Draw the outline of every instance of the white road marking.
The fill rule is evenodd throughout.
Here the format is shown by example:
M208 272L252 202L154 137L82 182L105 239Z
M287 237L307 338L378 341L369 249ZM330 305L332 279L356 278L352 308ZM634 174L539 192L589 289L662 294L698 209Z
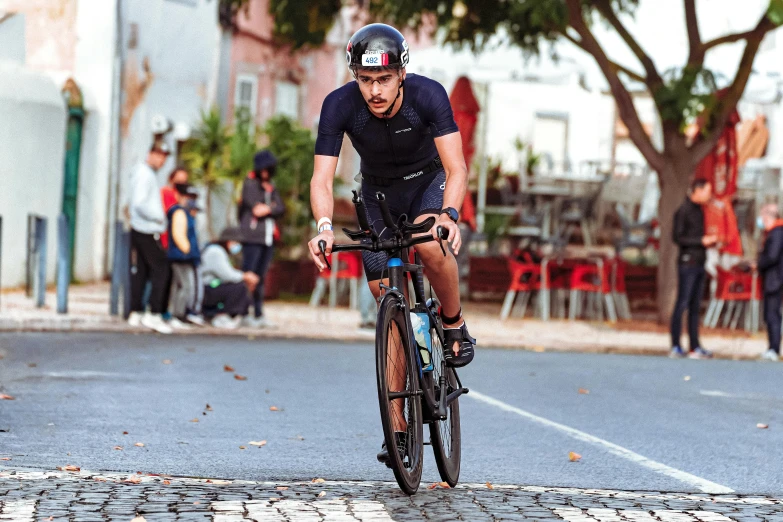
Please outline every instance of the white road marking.
M0 519L5 520L11 520L15 522L34 522L35 518L36 504L36 500L7 500L0 503L2 506L2 510L0 510Z
M646 468L697 488L705 493L718 494L725 494L735 492L730 488L650 459L623 447L590 434L531 413L471 389L470 393L466 396L496 407L500 409L520 416L537 423L560 431L578 440L601 447L610 453L640 465Z
M666 522L733 522L730 518L718 513L705 511L690 511L658 510L650 512L639 510L590 509L584 511L577 508L559 508L552 511L568 522L655 522L659 521Z

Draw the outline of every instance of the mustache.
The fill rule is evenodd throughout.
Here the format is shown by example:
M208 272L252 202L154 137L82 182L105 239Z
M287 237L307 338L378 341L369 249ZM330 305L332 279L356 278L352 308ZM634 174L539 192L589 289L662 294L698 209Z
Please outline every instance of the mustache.
M370 103L384 103L388 100L386 100L380 97L373 97L367 102Z

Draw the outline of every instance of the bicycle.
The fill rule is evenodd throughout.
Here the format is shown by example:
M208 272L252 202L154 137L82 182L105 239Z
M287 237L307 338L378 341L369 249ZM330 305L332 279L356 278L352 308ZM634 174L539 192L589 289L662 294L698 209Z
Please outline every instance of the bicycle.
M420 484L423 465L423 445L428 444L432 446L441 479L453 488L457 483L460 474L461 444L459 397L470 390L463 387L455 369L446 365L443 353L444 336L437 299L425 300L423 267L417 253L412 264L408 262L408 249L416 245L436 240L430 235L413 237L430 231L435 222L433 216L418 224L409 223L403 214L396 224L390 214L383 192L376 193L384 223L394 236L383 241L368 223L362 198L354 190L354 202L361 231L343 230L349 238L360 243L333 245L332 252L363 250L388 253L388 285L382 283L376 330L376 369L379 403L385 443L389 451L388 463L402 491L409 495L415 494ZM431 342L431 352L416 343L410 313L427 320L428 332ZM327 266L332 269L325 254L326 241L319 241L319 247ZM423 426L429 423L430 443L423 442ZM412 280L414 300L412 308L408 302L410 280ZM446 231L438 230L441 250L447 255L442 243ZM394 433L404 427L405 437L399 437Z

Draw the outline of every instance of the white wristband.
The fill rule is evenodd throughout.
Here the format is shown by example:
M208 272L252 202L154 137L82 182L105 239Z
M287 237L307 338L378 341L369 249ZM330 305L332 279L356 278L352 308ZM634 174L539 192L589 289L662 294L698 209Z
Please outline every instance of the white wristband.
M321 226L325 223L333 224L330 218L326 217L323 217L319 219L317 223L317 229L320 231Z
M318 228L318 232L319 234L327 230L333 231L333 228L331 223L325 223Z

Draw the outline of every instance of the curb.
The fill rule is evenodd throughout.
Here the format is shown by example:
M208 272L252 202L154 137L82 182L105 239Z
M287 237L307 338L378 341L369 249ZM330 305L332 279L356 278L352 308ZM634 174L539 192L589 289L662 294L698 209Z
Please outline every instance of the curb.
M0 333L103 333L143 335L161 335L142 327L133 327L120 320L92 320L81 318L64 318L56 320L2 318L0 322ZM175 336L243 337L247 339L318 340L333 342L354 342L371 343L374 339L374 330L345 330L333 335L310 335L277 329L259 329L239 328L235 330L223 330L210 327L196 327L191 330L180 330L175 332ZM528 345L508 343L503 341L491 342L486 345L498 349L528 351L539 353L581 353L617 355L668 356L670 350L657 346L640 346L630 347L613 345L589 344ZM757 354L738 354L716 353L714 359L737 360L756 360Z

